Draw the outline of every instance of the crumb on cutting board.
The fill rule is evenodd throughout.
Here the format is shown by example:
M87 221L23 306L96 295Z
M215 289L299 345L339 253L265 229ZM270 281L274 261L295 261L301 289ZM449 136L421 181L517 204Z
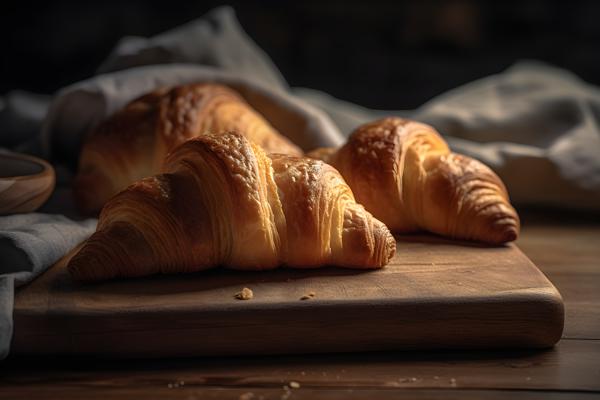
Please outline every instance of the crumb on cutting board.
M245 392L239 396L239 400L251 400L255 398L255 396L253 392Z
M290 383L289 381L289 387L293 389L299 389L301 387L300 383L299 383L295 381L291 381Z
M235 298L239 300L249 300L253 298L253 291L250 289L246 287L239 292L235 294Z
M308 292L310 293L304 294L301 298L300 296L300 300L308 300L313 299L316 295L317 294L313 291Z

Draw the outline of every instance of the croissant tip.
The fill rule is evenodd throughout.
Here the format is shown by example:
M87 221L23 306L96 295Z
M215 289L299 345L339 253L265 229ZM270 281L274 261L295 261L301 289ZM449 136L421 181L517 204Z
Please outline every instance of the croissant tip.
M384 256L384 262L383 266L387 265L392 259L395 255L396 251L396 246L397 246L395 238L390 233L388 236L386 245L386 251L387 253L385 258Z
M81 248L68 262L66 267L69 274L73 280L82 283L89 283L109 279L112 277L109 272L114 270L106 268L108 265L115 266L114 261L108 259L98 252L98 237L101 233L96 232L91 238L87 240Z
M396 252L396 241L394 237L383 223L376 221L380 224L379 232L376 236L378 243L379 243L377 253L376 261L373 266L373 268L382 268L389 264Z
M520 219L516 211L512 208L512 213L509 214L505 220L504 220L506 224L504 226L502 238L502 243L512 242L518 239L519 234L520 230Z
M514 224L510 224L505 226L501 229L497 230L497 233L489 238L489 243L495 245L500 245L511 242L515 241L518 237L519 233L519 229L518 225Z
M504 242L510 242L515 241L518 237L518 232L516 227L512 227L512 228L505 231L503 239L504 239Z
M97 269L92 266L96 264L94 257L88 254L84 258L81 254L81 249L69 262L67 265L67 270L72 278L76 281L82 283L93 281L93 277L90 276L88 271Z
M81 273L80 265L78 261L78 254L76 254L69 262L67 265L67 270L72 278L76 281L80 282L84 282L85 280Z

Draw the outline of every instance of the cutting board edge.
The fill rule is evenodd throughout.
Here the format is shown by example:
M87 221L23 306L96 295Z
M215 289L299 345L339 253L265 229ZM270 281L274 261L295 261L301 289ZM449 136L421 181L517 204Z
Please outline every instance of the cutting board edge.
M489 296L484 300L480 297L473 297L479 307L493 306L507 299L513 302L504 305L521 307L525 306L528 311L518 319L506 314L504 319L521 321L520 331L514 332L511 340L482 342L476 331L472 333L474 340L457 343L409 343L409 339L419 339L418 334L405 339L403 344L393 343L393 334L403 335L402 326L393 326L394 331L380 342L374 341L367 342L355 337L344 337L344 342L325 345L317 344L311 347L293 347L296 339L305 340L311 333L288 338L287 347L279 343L264 351L249 351L247 347L222 345L212 348L207 344L201 346L192 342L185 344L177 344L176 329L164 336L175 342L163 347L162 343L154 343L160 336L160 329L144 333L134 329L125 332L125 336L120 338L121 332L112 332L112 336L99 331L89 333L86 337L76 338L77 331L71 329L61 333L52 333L55 328L48 330L48 324L65 323L69 326L78 326L73 320L84 314L84 319L102 316L102 312L94 314L94 310L87 310L82 314L61 314L64 310L58 309L35 312L15 303L15 331L12 350L14 354L62 354L116 357L151 357L278 354L383 350L447 349L470 348L476 349L493 348L545 348L553 346L560 338L564 327L564 304L558 291L541 271L515 245L511 244L526 268L530 268L537 278L538 288L502 292L495 296ZM270 311L279 312L292 308L292 313L298 310L311 311L306 314L313 316L315 306L326 311L325 321L340 313L340 305L367 310L364 315L372 326L378 322L369 299L361 299L351 303L347 300L317 300L280 302L269 307ZM469 304L469 297L458 297L430 298L420 297L423 303L435 307L438 303L460 305ZM379 299L376 305L383 309L408 305L400 299L387 301ZM206 329L189 329L188 334L199 338L206 333ZM250 302L233 303L237 306L243 304L248 308L265 306ZM155 344L144 349L139 344L140 340ZM528 316L541 315L531 326ZM534 328L542 332L542 336L526 331ZM468 328L468 324L456 325L453 329ZM220 305L208 313L224 311ZM125 319L130 318L126 310L119 316ZM363 329L362 334L369 336L368 329ZM129 343L138 348L128 348L125 343ZM169 325L168 321L161 326ZM121 347L116 346L117 341Z
M264 310L262 323L258 324L254 317L240 310L219 321L219 311L181 312L171 320L164 321L165 316L140 313L132 315L125 313L98 319L98 315L80 316L80 326L87 318L91 322L87 331L71 331L63 329L72 315L55 315L43 321L36 315L19 315L15 321L15 334L13 338L13 353L18 354L85 354L98 356L153 357L186 355L189 351L194 356L261 354L284 354L309 334L318 342L298 352L333 352L396 349L400 350L450 348L550 348L560 339L564 325L564 306L559 294L549 291L545 293L527 293L510 303L496 301L464 303L424 303L416 307L403 303L346 305L363 318L356 322L350 317L335 321L335 316L344 314L336 304L324 304L317 308L312 305L303 305L291 311L299 320L286 321L287 329L298 329L297 334L281 331L280 309ZM243 345L243 335L237 344L220 343L218 338L232 329L246 329L250 336L258 336L267 332L279 342L260 351L256 352L248 351ZM337 343L320 346L318 340L329 340L322 334L318 334L320 324L310 325L312 316L321 321L329 321L342 335ZM172 343L165 349L163 343L153 342L158 337L180 337L183 331L189 336L209 338L207 342L201 345L192 343L190 348ZM431 319L441 324L434 331L445 326L448 333L443 340L433 334L424 335L419 333L432 328ZM20 334L19 330L47 325L61 327L62 332L50 330L45 334L39 331L35 334ZM138 349L130 348L112 349L111 341L122 342L124 337L129 337L128 343L147 343ZM488 319L479 319L475 329L468 315L487 307L490 312ZM368 326L378 326L390 331L381 336L375 336L372 341L361 339L370 334ZM130 329L113 330L93 329L98 324L103 327L132 325ZM520 317L515 319L502 311L508 306ZM395 314L408 316L398 323L390 323ZM75 334L83 346L73 346L69 340ZM159 325L153 325L156 317L164 319ZM256 343L268 342L259 338ZM214 326L205 322L214 320ZM231 320L238 321L234 327ZM53 342L54 346L43 346ZM349 336L343 332L353 332ZM435 343L446 341L441 345Z

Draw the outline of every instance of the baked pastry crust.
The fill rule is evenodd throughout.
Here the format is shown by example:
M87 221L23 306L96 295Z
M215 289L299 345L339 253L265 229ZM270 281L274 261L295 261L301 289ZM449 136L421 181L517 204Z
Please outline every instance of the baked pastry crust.
M502 181L491 169L475 159L451 152L447 144L434 128L426 124L399 118L386 118L359 126L341 148L324 148L316 150L306 155L325 161L339 170L354 193L358 202L396 233L405 233L425 230L449 237L498 244L516 240L520 227L519 217L510 203L507 191Z
M252 270L271 269L283 265L296 268L313 268L329 265L353 268L380 268L387 264L395 252L396 243L386 226L355 202L352 192L336 169L321 161L308 158L283 155L268 155L258 146L239 133L230 132L221 134L207 134L186 141L167 157L162 174L140 180L110 199L101 212L97 230L69 262L68 270L76 280L95 281L121 277L133 277L161 273L177 273L198 271L221 265L235 269Z
M86 213L98 212L108 199L135 181L159 173L166 155L185 140L208 133L216 134L232 130L240 132L253 142L259 145L268 153L274 152L300 156L303 152L274 128L234 90L222 85L211 83L198 83L156 90L133 101L99 125L85 141L80 155L78 172L74 185L75 200L80 209Z

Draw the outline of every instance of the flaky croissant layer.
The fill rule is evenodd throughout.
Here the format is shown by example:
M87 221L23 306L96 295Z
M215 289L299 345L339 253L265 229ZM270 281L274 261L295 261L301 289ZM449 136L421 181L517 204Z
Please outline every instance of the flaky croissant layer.
M97 230L70 262L68 268L75 279L89 281L164 273L192 272L222 265L232 268L250 270L270 269L283 265L300 268L312 268L327 265L355 268L379 268L386 265L395 252L395 240L385 225L356 203L352 192L337 170L323 162L312 159L281 155L267 156L263 150L238 133L230 133L203 136L187 141L170 154L165 163L164 173L137 182L111 199L101 212Z
M82 211L89 213L98 212L108 199L137 180L159 173L166 155L187 139L208 133L217 133L235 130L241 132L251 141L259 145L268 152L276 152L300 156L303 152L274 128L235 91L222 85L210 83L199 83L158 89L133 101L98 126L83 145L74 190L76 202Z
M506 188L498 176L481 162L465 156L451 152L444 140L431 126L400 118L386 118L360 126L352 133L345 145L338 149L325 148L312 151L308 156L320 159L336 167L345 179L359 202L377 218L384 222L392 232L403 233L425 230L449 237L498 244L516 240L520 226L518 215L510 203Z

